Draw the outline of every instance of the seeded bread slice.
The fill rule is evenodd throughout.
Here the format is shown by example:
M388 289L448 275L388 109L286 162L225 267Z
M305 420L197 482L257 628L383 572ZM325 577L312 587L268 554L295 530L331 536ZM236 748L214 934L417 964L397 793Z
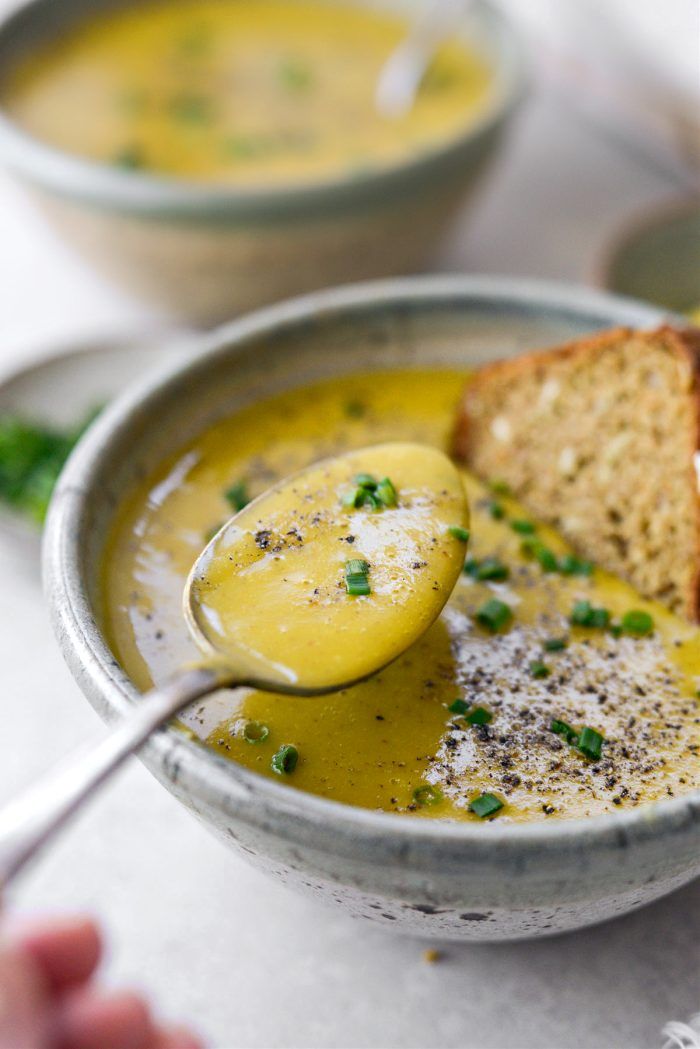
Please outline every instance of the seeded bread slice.
M700 331L663 328L649 333L617 329L552 349L484 366L467 386L458 416L454 440L455 453L483 478L506 482L534 515L555 525L585 556L631 582L646 597L655 598L693 621L700 620L700 500L698 495L700 454Z

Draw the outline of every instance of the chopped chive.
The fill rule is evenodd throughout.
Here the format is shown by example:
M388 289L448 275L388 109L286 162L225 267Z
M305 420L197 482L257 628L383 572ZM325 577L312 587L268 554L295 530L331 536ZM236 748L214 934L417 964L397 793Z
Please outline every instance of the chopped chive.
M352 596L366 596L371 593L371 589L368 577L370 566L368 562L362 559L349 559L345 564L345 580L347 593Z
M113 165L124 170L142 170L146 165L145 157L142 148L135 145L126 147L116 153L112 160Z
M572 727L562 720L553 719L550 724L550 731L564 737L567 743L574 745L578 739L577 733Z
M421 806L432 806L438 804L443 798L442 792L436 787L429 785L423 785L416 788L413 792L413 799L415 803Z
M271 762L271 770L280 775L285 775L293 773L297 765L299 756L297 748L291 744L283 744L272 757Z
M509 568L496 557L488 557L477 563L473 573L475 578L479 581L504 581L510 576Z
M344 407L344 412L347 417L357 419L364 417L367 409L364 403L359 400L349 400Z
M468 724L478 726L488 724L493 720L493 714L484 707L478 706L465 715L465 720Z
M492 598L479 608L476 614L477 622L483 627L493 632L496 632L504 627L512 620L513 614L511 608L503 602L495 598Z
M376 491L376 498L386 507L391 508L396 506L398 502L397 492L391 480L387 476L377 484Z
M610 618L610 614L608 610L604 608L594 608L588 600L578 601L574 604L570 618L571 624L589 628L599 628L603 629L609 625Z
M510 526L514 532L524 535L533 535L536 531L536 527L533 522L522 519L515 519L510 521Z
M555 572L558 568L558 562L554 552L538 540L531 537L523 540L520 548L522 553L526 556L536 559L545 572Z
M563 637L558 638L552 638L546 639L543 643L544 650L548 652L555 652L565 650L568 643L567 638Z
M228 489L224 493L224 498L237 513L244 508L250 500L247 491L247 486L245 480L241 480L236 482Z
M269 727L263 723L256 721L250 721L246 723L243 732L243 736L248 743L257 744L264 742L269 737Z
M622 617L621 624L622 628L625 632L639 636L643 636L651 634L654 629L654 621L651 615L641 610L630 610Z
M496 501L491 501L488 505L488 511L493 520L502 520L505 516L505 510L501 504Z
M594 729L585 726L580 732L576 746L578 750L591 760L598 760L601 755L602 745L604 741L604 737Z
M559 571L565 575L580 576L590 576L594 570L594 566L592 562L580 559L571 554L566 554L559 558L558 567Z
M294 91L299 90L306 89L311 86L313 78L310 68L301 59L294 57L289 57L280 64L278 72L280 83L286 88Z
M503 802L497 797L490 793L483 793L472 800L469 806L470 811L481 818L485 818L494 814L503 808Z
M466 543L469 541L470 536L470 532L468 529L455 525L451 525L446 529L450 535L461 542Z
M620 623L612 623L609 628L610 632L613 637L617 638L621 637L623 633L623 629Z
M551 673L551 669L542 661L532 661L529 665L530 672L534 679L543 679L549 677Z
M513 493L508 483L502 480L497 479L489 482L489 488L494 495L509 496Z
M469 704L460 698L457 698L448 706L448 710L453 713L460 715L465 715L469 709Z
M378 482L373 476L367 473L360 473L353 478L354 482L361 487L374 491L377 487Z

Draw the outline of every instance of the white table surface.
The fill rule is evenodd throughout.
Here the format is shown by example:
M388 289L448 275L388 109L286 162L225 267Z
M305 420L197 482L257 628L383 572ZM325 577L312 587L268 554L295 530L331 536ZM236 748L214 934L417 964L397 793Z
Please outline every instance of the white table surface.
M15 896L16 910L28 912L88 910L103 919L111 938L106 980L150 990L159 1012L192 1021L215 1047L464 1047L468 1049L553 1049L583 1047L634 1049L659 1046L665 1021L686 1018L700 1007L700 881L635 914L590 930L545 941L495 946L446 946L442 960L431 967L422 961L423 945L325 910L266 879L214 840L134 761L24 881ZM437 263L441 269L585 280L610 229L632 210L667 198L675 186L581 124L545 93L536 91L473 212L457 223ZM23 549L0 539L0 655L4 745L0 773L1 799L101 727L63 664L46 619L34 548ZM57 241L11 183L0 178L0 323L2 364L46 345L91 333L152 323L159 319L102 282Z

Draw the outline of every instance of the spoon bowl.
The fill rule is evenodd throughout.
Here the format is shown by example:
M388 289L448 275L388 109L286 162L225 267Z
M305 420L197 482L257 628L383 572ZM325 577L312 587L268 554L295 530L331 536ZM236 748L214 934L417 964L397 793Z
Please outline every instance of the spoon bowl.
M468 503L458 471L443 453L420 444L390 443L321 461L280 482L231 518L215 535L196 560L185 587L183 609L187 624L204 657L199 664L183 668L161 687L147 693L136 710L107 737L49 776L0 811L0 889L7 884L99 786L158 729L192 702L219 689L239 686L308 696L337 691L366 678L400 656L439 616L461 572L468 535Z

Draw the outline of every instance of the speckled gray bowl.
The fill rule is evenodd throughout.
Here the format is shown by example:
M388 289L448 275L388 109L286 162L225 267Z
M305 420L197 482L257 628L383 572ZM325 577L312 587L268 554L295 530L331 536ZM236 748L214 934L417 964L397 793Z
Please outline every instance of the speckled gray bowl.
M109 650L100 626L99 569L105 534L126 490L164 456L219 418L260 397L327 376L395 366L470 365L618 324L650 326L662 318L654 308L591 291L517 281L457 277L395 280L320 293L251 315L208 338L202 356L120 398L93 427L70 460L51 509L45 545L46 588L58 638L77 682L96 709L109 721L120 717L139 696ZM255 864L291 886L391 928L430 937L487 940L540 936L584 925L624 913L682 885L700 872L700 793L596 818L515 826L496 821L479 825L424 821L358 809L309 795L240 768L172 731L162 731L146 747L142 759L160 781L227 844L242 851Z
M0 160L29 188L55 226L104 272L139 296L184 319L204 324L228 319L240 311L335 283L410 272L426 260L453 216L479 182L524 91L523 60L518 40L505 17L495 8L480 0L468 23L468 35L492 67L494 79L490 100L477 119L444 145L388 167L340 175L336 180L249 190L207 186L115 169L57 151L27 135L0 110ZM21 56L93 11L135 0L21 0L0 23L0 71L6 71ZM342 0L408 12L416 9L413 0Z

